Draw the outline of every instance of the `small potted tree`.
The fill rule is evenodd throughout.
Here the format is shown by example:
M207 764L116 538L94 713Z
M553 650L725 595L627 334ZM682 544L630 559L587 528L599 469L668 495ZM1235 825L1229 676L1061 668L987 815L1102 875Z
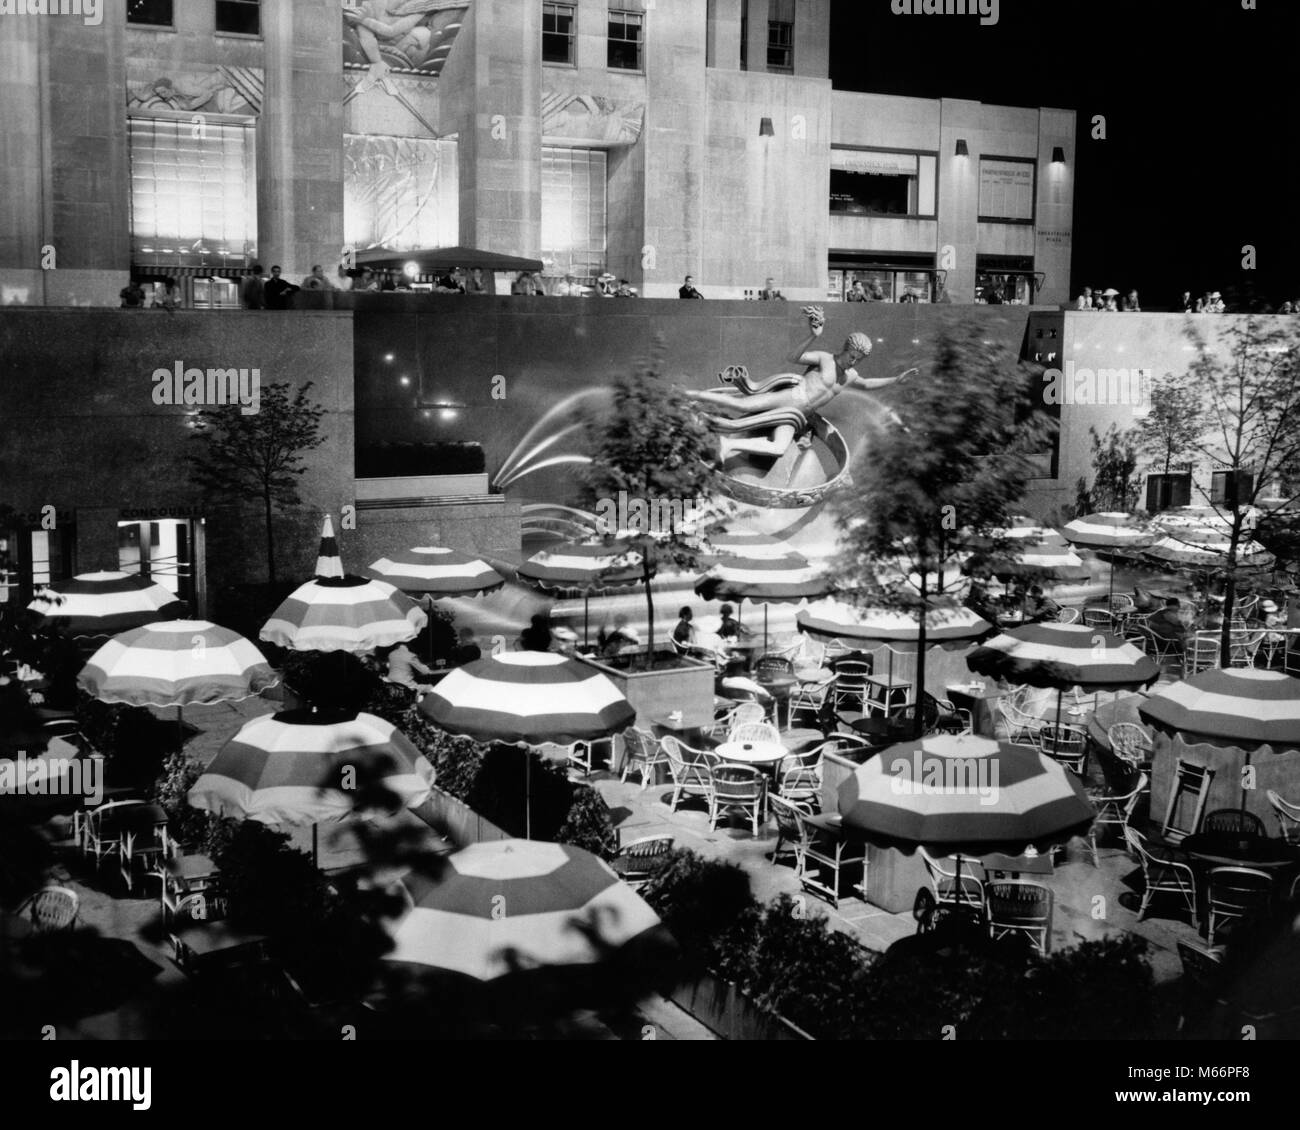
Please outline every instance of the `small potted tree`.
M633 372L614 378L607 405L584 418L584 441L592 460L584 477L588 496L598 514L615 502L616 512L633 516L625 527L604 529L607 540L625 546L639 556L648 627L645 659L622 670L596 663L616 684L637 709L639 725L681 711L685 725L703 724L712 718L714 670L711 664L675 654L670 645L663 655L657 652L652 580L661 569L691 570L699 567L699 547L690 515L716 492L715 439L684 394L662 380L662 343L657 340L650 359Z

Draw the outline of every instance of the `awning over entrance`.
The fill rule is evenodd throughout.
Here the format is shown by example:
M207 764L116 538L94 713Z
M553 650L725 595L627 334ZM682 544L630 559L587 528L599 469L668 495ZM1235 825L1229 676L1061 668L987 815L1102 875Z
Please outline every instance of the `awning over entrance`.
M356 253L356 266L377 269L401 270L408 261L417 263L422 274L451 270L456 267L501 271L526 271L541 272L544 268L542 261L462 246L417 250L402 252L381 248Z

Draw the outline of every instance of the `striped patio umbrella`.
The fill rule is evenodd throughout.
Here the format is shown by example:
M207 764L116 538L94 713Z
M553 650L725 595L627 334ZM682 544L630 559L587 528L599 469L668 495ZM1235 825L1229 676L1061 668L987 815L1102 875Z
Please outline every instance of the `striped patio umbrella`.
M1133 515L1122 512L1092 513L1067 523L1061 531L1065 539L1075 545L1093 549L1122 549L1141 548L1155 540L1152 534Z
M188 613L187 605L164 587L138 575L114 571L79 575L67 581L54 582L44 588L28 606L29 610L41 614L43 628L57 630L74 637L110 636L150 623L175 619Z
M1188 735L1193 742L1208 738L1249 751L1268 744L1276 752L1300 752L1300 679L1281 672L1249 668L1210 669L1152 692L1137 709L1143 720Z
M188 792L189 805L215 814L276 825L312 825L314 856L316 852L316 827L319 823L341 821L354 814L358 783L377 783L398 796L405 807L416 807L428 799L434 778L433 767L410 741L389 722L370 714L299 710L258 717L245 725L224 746Z
M1059 725L1062 693L1073 686L1088 691L1138 690L1158 680L1160 663L1120 637L1086 625L1043 623L1026 625L996 636L967 655L967 666L977 674L1006 679L1010 683L1058 689L1056 721Z
M717 551L701 555L709 570L697 580L694 592L705 600L742 602L746 600L764 605L764 646L766 650L768 616L767 605L771 603L793 603L826 595L833 586L830 578L787 544L762 534L713 534L706 548Z
M1016 526L1002 532L1009 543L1007 552L994 554L985 558L984 567L1003 581L1013 578L1036 579L1063 582L1087 580L1092 574L1062 536L1053 530L1034 526Z
M483 743L535 746L551 743L563 745L604 738L628 728L636 718L636 711L611 680L592 667L556 653L524 651L485 658L454 669L420 701L418 710L447 732ZM531 836L531 757L525 757L525 833Z
M973 850L983 855L1005 847L1017 853L1027 845L1040 845L1086 827L1095 815L1080 781L1064 767L1029 747L1012 745L973 735L936 735L890 747L857 769L838 789L838 806L844 825L870 836L949 851Z
M554 967L594 965L661 928L656 913L602 861L587 851L567 845L519 840L476 843L448 856L446 870L436 879L414 874L402 881L408 900L408 911L387 926L395 944L385 960L455 974L486 983L516 972Z
M642 556L626 541L591 540L582 542L563 542L535 554L519 567L518 576L527 583L544 591L561 595L582 595L584 602L584 647L589 641L589 602L591 595L632 588L642 582Z
M404 592L426 594L432 597L466 596L482 594L503 587L505 579L483 560L468 554L442 547L417 547L380 559L363 571L366 576L390 584Z
M919 636L918 617L903 611L876 608L861 609L841 601L829 599L813 603L798 613L796 619L799 630L817 638L853 642L915 645ZM938 646L961 646L993 630L993 626L966 606L940 607L929 608L926 617L926 644Z
M330 518L325 516L315 578L300 587L278 607L259 633L260 640L298 651L339 651L360 654L415 639L429 621L426 613L389 583L344 574Z
M237 633L206 621L175 620L146 626L121 634L104 644L92 657L78 677L78 687L100 701L138 706L179 707L244 699L261 693L279 683L279 679L255 645Z
M1096 550L1137 550L1147 548L1158 539L1133 516L1127 513L1106 512L1087 515L1067 523L1062 531L1063 537L1073 545ZM1113 555L1110 564L1108 602L1113 595L1114 577L1114 560Z
M606 737L629 726L637 713L611 680L592 667L556 653L524 651L484 658L450 671L420 702L419 710L447 732L481 742L534 746L547 743L566 744Z
M332 516L326 514L323 524L321 541L314 575L319 578L341 578L344 574L339 549L332 524Z
M1179 527L1168 530L1143 551L1146 556L1160 563L1177 567L1211 571L1226 567L1230 541L1225 530L1209 527ZM1239 543L1237 551L1237 566L1243 569L1272 567L1275 556L1257 542L1247 539Z
M301 586L275 611L259 633L261 640L299 651L345 651L357 654L415 639L427 623L427 614L414 602L388 583L356 577L313 580Z

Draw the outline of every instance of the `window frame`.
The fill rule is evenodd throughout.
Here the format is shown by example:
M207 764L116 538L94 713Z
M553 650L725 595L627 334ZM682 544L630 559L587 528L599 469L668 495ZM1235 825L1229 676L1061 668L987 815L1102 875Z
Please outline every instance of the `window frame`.
M547 66L577 68L577 3L567 3L560 0L544 0L542 18L542 65ZM564 60L551 60L546 58L546 42L548 36L564 36L568 44L568 58ZM548 15L559 15L563 12L567 12L570 22L570 30L566 33L546 30L546 20Z
M768 73L783 74L793 74L795 59L795 21L783 21L768 19L768 33L766 47L766 68ZM773 65L772 60L773 49L788 52L789 65ZM773 33L778 28L788 29L789 43L774 42Z
M841 215L875 219L916 220L938 220L939 179L939 152L935 151L893 147L838 144L832 144L831 151L877 153L889 153L918 157L918 170L916 177L918 184L917 198L919 207L920 196L919 183L922 175L920 171L920 158L929 157L934 159L933 179L933 188L934 211L930 213L857 213L829 208L831 216ZM836 170L832 168L831 173L851 170Z
M976 191L977 223L992 223L1035 227L1037 222L1037 194L1039 186L1038 158L979 153L976 171ZM979 192L982 179L982 166L985 161L995 161L1030 165L1033 171L1033 179L1031 191L1031 213L1028 219L1020 219L993 216L979 213Z
M126 25L128 29L160 31L175 31L176 0L162 0L169 4L169 22L164 24L151 21L132 20L129 0L126 6Z
M1193 477L1191 471L1172 471L1167 474L1160 472L1148 472L1145 485L1147 508L1149 513L1161 513L1167 510L1190 504L1193 485ZM1169 502L1164 506L1152 506L1151 502L1160 503L1161 487L1167 480L1169 487ZM1178 486L1185 487L1185 492L1177 492L1173 489ZM1184 493L1186 500L1179 502L1178 497Z
M606 69L620 73L645 74L646 13L628 8L622 8L611 5L608 9L607 20L606 53ZM610 59L611 46L616 43L635 46L637 63L635 67L616 66ZM615 39L612 34L615 17L621 18L632 17L638 22L632 25L639 28L640 36L637 40ZM630 26L624 21L624 29Z
M263 38L261 18L262 12L261 0L214 0L214 34L224 37L231 37L250 40L259 40ZM253 32L223 30L218 24L222 3L237 5L241 8L253 8L257 14L257 30Z

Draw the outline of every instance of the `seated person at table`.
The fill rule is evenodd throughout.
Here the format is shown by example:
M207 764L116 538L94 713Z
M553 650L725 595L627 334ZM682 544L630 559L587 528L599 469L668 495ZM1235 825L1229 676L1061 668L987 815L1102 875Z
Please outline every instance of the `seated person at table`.
M1176 643L1180 647L1184 646L1187 630L1180 613L1180 601L1173 597L1166 599L1164 607L1159 611L1151 615L1147 621L1147 627L1158 638Z
M1025 600L1025 618L1027 622L1053 621L1060 612L1060 605L1052 599L1045 596L1040 586L1035 585L1030 588L1028 596Z
M471 628L465 627L458 631L458 643L451 653L452 663L457 666L462 666L468 663L476 661L482 658L482 652L475 639L475 634Z
M733 618L735 609L729 604L724 604L720 610L721 623L716 634L723 640L735 640L739 642L747 639L752 635L750 631Z
M693 623L693 613L689 607L682 607L679 612L679 620L674 630L672 638L676 643L684 648L694 642L695 630Z
M623 613L615 617L612 627L602 627L598 635L598 646L602 655L607 657L618 655L625 647L635 647L641 644L640 635L630 626L628 616Z
M429 689L430 684L416 680L416 674L431 675L432 671L419 660L404 642L394 647L388 654L387 681L421 692Z
M527 651L550 651L552 646L552 637L549 622L549 616L543 612L532 617L530 627L524 630L521 634L519 642L520 648Z

